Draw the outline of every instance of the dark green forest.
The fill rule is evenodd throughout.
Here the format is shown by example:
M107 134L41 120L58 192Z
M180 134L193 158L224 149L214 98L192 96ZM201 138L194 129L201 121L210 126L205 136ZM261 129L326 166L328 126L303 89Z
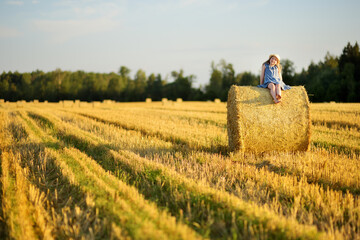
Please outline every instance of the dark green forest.
M98 73L79 71L74 72L57 69L46 73L39 70L30 73L4 72L0 75L0 98L9 101L25 100L30 101L36 99L42 101L78 100L85 101L100 101L106 99L110 99L118 101L143 101L147 98L157 101L166 98L173 100L178 99L199 101L219 99L226 101L228 91L231 85L250 85L255 86L259 84L259 76L249 72L236 73L231 63L221 59L220 63L211 63L211 75L208 84L195 88L193 84L196 78L194 75L185 75L183 70L173 71L168 78L154 73L147 75L141 68L133 76L130 69L122 65L117 73ZM284 82L289 85L303 85L308 90L310 101L315 102L325 102L329 101L344 102L360 102L360 53L357 41L353 46L349 42L344 48L340 56L334 56L327 52L323 61L312 63L307 68L296 74L294 64L290 59L281 60Z

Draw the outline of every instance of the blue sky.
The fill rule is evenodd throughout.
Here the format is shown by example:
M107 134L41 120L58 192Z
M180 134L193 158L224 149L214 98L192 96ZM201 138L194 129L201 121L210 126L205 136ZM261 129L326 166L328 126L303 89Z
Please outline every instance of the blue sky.
M132 77L138 69L144 70L146 74L159 73L164 77L173 71L183 69L186 75L196 75L194 86L205 85L209 80L212 60L217 63L222 59L233 64L236 73L247 71L259 74L261 63L273 52L294 62L295 69L298 73L312 62L323 60L327 51L338 57L347 43L360 42L360 0L305 0L301 1L281 0L163 0L77 0L0 0L0 71L9 71L30 72L36 70L51 71L57 68L73 71L80 70L96 72L117 72L120 66L124 65L131 69Z

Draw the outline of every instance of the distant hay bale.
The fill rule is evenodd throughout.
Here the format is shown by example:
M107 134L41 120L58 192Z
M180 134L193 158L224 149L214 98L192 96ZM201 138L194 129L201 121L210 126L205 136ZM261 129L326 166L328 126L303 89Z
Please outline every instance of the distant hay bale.
M39 100L38 99L34 99L33 103L36 104L40 103L39 102Z
M183 99L181 98L177 98L176 101L178 103L182 103L183 101Z
M5 100L4 99L0 99L0 104L4 104L5 102Z
M48 104L48 100L46 100L45 99L44 104Z
M84 101L80 101L79 103L79 107L82 108L91 106L90 105L90 103Z
M62 106L65 107L73 107L74 105L74 101L70 100L63 100L62 102Z
M152 99L150 98L146 98L145 102L147 103L151 103L152 101Z
M167 98L162 98L162 105L168 105L169 101Z
M274 151L308 151L310 144L311 126L309 100L305 88L301 86L292 87L290 90L282 91L282 102L278 104L274 104L272 98L268 89L244 86L237 86L233 85L230 89L228 94L227 109L227 124L229 147L231 151L251 152L256 153Z
M74 106L76 107L80 107L80 100L78 99L77 98L74 102Z
M95 107L99 107L101 103L100 101L93 101L92 103L92 107L95 108Z
M221 100L218 98L217 98L213 100L215 101L213 102L217 103L221 103Z
M24 100L19 100L21 101L17 101L16 104L17 107L24 107L26 103L26 101Z
M108 99L104 99L103 102L103 104L109 104L109 105L113 103L113 100Z

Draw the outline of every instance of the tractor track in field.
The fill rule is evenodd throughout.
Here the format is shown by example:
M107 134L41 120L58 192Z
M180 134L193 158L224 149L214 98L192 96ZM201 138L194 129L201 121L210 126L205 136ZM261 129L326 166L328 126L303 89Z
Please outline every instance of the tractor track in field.
M126 176L123 180L127 180L129 185L135 185L141 193L145 195L150 200L157 203L162 207L166 207L174 215L180 218L182 216L186 217L187 221L193 222L189 216L200 216L201 221L203 226L209 226L210 219L216 219L220 216L213 216L209 214L220 206L223 212L227 207L222 207L215 201L211 199L211 195L205 198L204 193L193 192L191 187L186 187L183 183L174 185L173 181L177 182L178 180L167 179L166 173L164 177L164 168L159 168L146 160L131 153L122 152L120 155L112 150L110 144L98 144L89 139L89 143L85 140L86 136L78 137L76 133L70 134L55 130L54 134L65 144L75 148L91 157L98 162L102 168L118 176ZM40 125L46 125L51 128L56 129L55 123L43 116L32 113L29 115L36 120L42 122ZM130 162L136 159L129 159L129 157L139 158L138 163L146 164L141 171L135 169L137 166ZM211 228L210 234L215 236L219 230L216 221ZM197 229L195 222L195 226L190 224L195 230L202 231L201 229ZM250 215L244 217L249 219L245 221L252 221ZM241 215L242 210L236 214L240 214L238 220L242 219ZM177 205L183 206L180 212ZM230 232L226 233L220 231L220 234L231 234ZM202 201L208 202L208 204L203 205ZM209 207L214 209L209 212ZM175 202L180 200L180 204ZM118 169L122 171L117 173ZM226 218L230 217L225 214ZM238 223L242 224L243 220ZM178 196L182 193L182 197ZM239 211L233 209L232 211ZM188 206L190 203L190 209Z

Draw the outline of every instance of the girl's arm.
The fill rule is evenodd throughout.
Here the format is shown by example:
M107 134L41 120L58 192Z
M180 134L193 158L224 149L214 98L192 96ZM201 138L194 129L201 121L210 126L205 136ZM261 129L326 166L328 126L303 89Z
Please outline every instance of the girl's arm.
M261 86L264 82L264 78L265 68L265 64L262 65L262 70L260 76L260 84Z

